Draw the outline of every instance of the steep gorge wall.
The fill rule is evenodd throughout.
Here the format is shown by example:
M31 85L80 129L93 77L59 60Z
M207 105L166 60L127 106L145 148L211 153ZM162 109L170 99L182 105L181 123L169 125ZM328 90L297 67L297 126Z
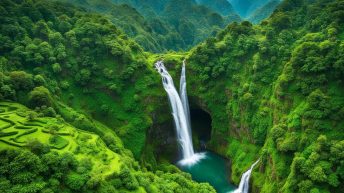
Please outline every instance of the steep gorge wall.
M212 116L213 137L209 143L217 152L232 159L232 178L235 183L239 182L241 174L260 156L261 162L253 175L253 190L263 192L302 192L307 191L318 192L340 192L344 185L340 181L344 178L341 171L342 163L338 157L338 150L343 148L343 135L341 131L343 124L342 113L344 102L342 61L343 53L342 37L343 31L343 13L340 9L342 2L318 1L290 1L284 1L270 19L257 26L253 26L247 22L231 24L215 38L211 38L191 51L188 61L190 93L198 98ZM321 179L314 177L321 175Z

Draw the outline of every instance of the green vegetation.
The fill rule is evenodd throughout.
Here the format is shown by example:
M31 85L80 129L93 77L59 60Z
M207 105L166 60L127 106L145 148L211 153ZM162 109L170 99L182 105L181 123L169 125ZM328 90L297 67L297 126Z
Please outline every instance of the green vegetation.
M1 6L5 11L1 17L1 39L7 44L2 44L0 49L2 54L1 59L0 86L1 90L0 98L8 100L13 100L35 109L39 113L45 116L55 117L58 113L68 121L84 130L93 131L102 136L102 134L87 117L93 117L110 127L115 128L126 146L133 151L134 155L138 158L144 146L146 129L152 125L148 112L144 109L140 100L140 96L151 95L150 90L146 88L153 84L158 84L158 76L151 73L152 69L147 68L146 55L136 43L128 38L107 19L99 15L85 12L61 3L37 0L39 1L15 3L11 1L2 1ZM66 104L76 110L65 110L62 103ZM75 111L83 112L86 116L76 114ZM144 75L149 73L149 77Z
M162 58L177 84L182 60L187 57L187 80L191 104L210 113L212 120L211 139L206 146L212 150L231 159L232 166L231 180L238 185L242 173L257 159L261 159L252 176L252 192L313 192L329 192L338 193L344 189L344 89L344 25L344 3L340 0L284 0L270 17L256 26L249 22L233 23L221 30L232 19L224 13L231 9L204 1L202 6L192 1L145 1L148 6L139 6L133 1L128 1L129 5L118 5L124 1L75 1L67 3L44 0L1 0L0 7L0 192L215 192L213 188L207 184L193 182L190 175L182 172L170 163L175 151L164 134L172 128L170 111L160 78L153 68L153 63ZM212 34L215 35L185 53L171 52L161 55L152 54L144 51L160 52L171 49L178 50L190 48ZM83 3L84 8L75 7ZM163 8L163 13L157 12Z
M231 158L233 162L232 169L232 180L238 184L241 175L257 158L262 158L258 168L253 175L253 187L261 192L340 192L344 189L343 162L344 156L336 153L343 151L343 119L344 95L343 74L343 42L340 35L343 31L344 2L320 0L314 2L286 0L282 3L270 18L266 20L260 25L254 26L247 22L231 24L214 38L210 38L205 42L193 49L189 56L189 85L193 86L193 92L188 92L194 95L212 115L213 129L211 145L213 149Z
M140 166L133 157L139 158L146 142L146 133L153 123L150 116L154 109L166 104L162 103L143 106L145 101L164 97L158 88L160 79L147 64L147 56L139 46L120 31L105 17L60 3L41 0L33 1L16 1L6 0L0 2L1 16L1 30L0 63L0 101L8 100L17 102L1 102L1 143L0 141L1 157L1 192L69 192L73 191L86 192L168 192L172 190L176 192L214 192L213 188L206 184L199 184L192 181L191 176L180 172L176 167L171 171L171 166L159 168L155 165ZM37 168L26 168L24 164L15 161L17 156L19 160L28 160L28 164L38 161ZM21 167L12 173L6 169L13 163ZM88 166L80 169L82 160L88 160ZM51 165L44 159L53 156L54 161ZM65 156L72 160L70 164L65 162ZM148 152L151 156L146 159L155 160L154 155ZM18 104L20 103L35 110L30 110ZM17 175L30 176L21 179Z
M165 52L171 50L186 50L202 41L211 35L213 35L227 24L233 21L240 21L240 17L232 10L229 3L225 0L218 0L218 4L214 7L213 4L205 1L199 4L192 0L178 0L150 1L143 0L139 1L133 0L77 0L70 1L64 0L66 2L83 7L93 12L100 13L108 18L117 26L124 31L127 35L131 37L147 51L156 52Z
M0 188L1 192L73 192L109 192L168 192L172 190L176 192L186 192L184 191L199 193L214 192L213 188L207 184L199 184L192 182L189 174L181 173L177 168L169 169L162 168L154 173L140 167L133 157L130 151L124 149L120 141L116 135L107 128L108 131L103 141L99 136L91 132L84 131L70 125L60 117L55 118L47 117L39 117L32 119L31 114L36 112L16 103L1 102L0 107L2 110L0 116L3 126L6 121L10 127L1 128L0 133L0 159L1 163L0 170Z

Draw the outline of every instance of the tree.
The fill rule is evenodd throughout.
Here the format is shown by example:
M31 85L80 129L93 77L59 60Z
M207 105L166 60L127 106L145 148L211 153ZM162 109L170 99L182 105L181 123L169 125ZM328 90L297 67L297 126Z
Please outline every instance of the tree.
M48 39L49 31L50 30L48 25L42 20L41 20L37 22L34 26L33 30L35 34L39 37L43 38L44 39Z
M45 105L46 106L51 106L53 105L53 101L50 93L48 89L43 86L38 86L40 87L35 87L29 94L29 100L30 104L34 107L40 107Z
M0 88L0 99L4 99L15 100L16 93L17 92L8 85L2 85Z
M64 39L62 35L58 32L52 32L54 33L49 33L49 41L52 45L56 46L62 43Z
M75 77L76 81L80 84L84 86L87 85L88 81L89 82L91 78L91 72L87 69L82 69L82 71L81 69L79 73L77 73L77 75Z
M43 86L47 83L46 82L43 76L39 74L37 75L35 75L33 80L34 80L35 85L38 86Z
M62 69L61 68L60 64L56 63L55 62L52 66L52 69L54 73L59 74L57 73L61 72Z
M271 18L271 25L275 27L279 30L285 29L287 28L291 25L291 21L289 15L285 14L287 13L281 12L276 12L278 13L274 13L274 17Z
M27 73L24 71L13 71L9 73L9 76L12 84L16 90L28 90L32 89L34 84L33 83L33 77L32 75Z

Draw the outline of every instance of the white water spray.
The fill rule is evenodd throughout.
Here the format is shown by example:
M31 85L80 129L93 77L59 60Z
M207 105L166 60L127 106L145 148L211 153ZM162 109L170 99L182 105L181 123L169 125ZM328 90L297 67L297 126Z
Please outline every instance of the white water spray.
M259 158L250 168L250 169L243 174L238 188L234 191L231 193L248 193L249 191L249 181L252 171L254 167L260 160Z
M195 154L193 147L191 133L190 120L186 89L185 67L185 63L184 61L182 72L180 88L181 92L182 100L175 88L172 78L166 69L162 61L158 61L155 65L156 68L161 75L164 88L167 93L170 103L172 110L172 115L174 119L177 135L178 141L180 145L183 159L179 163L183 165L192 165L205 156L204 154Z

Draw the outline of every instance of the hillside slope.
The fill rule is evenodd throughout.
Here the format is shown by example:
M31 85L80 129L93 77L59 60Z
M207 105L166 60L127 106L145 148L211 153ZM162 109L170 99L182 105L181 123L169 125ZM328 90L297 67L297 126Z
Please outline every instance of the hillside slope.
M99 15L85 12L63 4L46 1L37 1L31 4L27 3L16 4L11 1L3 1L1 5L7 10L1 18L1 40L6 43L1 46L1 66L3 70L1 74L1 97L8 100L15 100L32 108L44 106L60 114L70 122L79 123L79 118L59 109L55 101L59 100L75 109L101 121L110 127L115 128L128 148L132 150L137 157L140 153L145 143L145 131L152 124L144 108L140 108L140 98L133 96L141 91L142 82L149 81L143 76L138 76L150 71L146 66L146 57L141 47L122 33L107 19ZM84 124L87 131L96 129L91 125ZM133 82L137 83L127 86L127 82ZM139 137L136 131L141 130ZM47 109L39 109L43 112Z
M121 166L120 156L108 149L105 144L99 136L93 133L78 129L67 123L62 119L47 117L38 117L37 113L17 103L5 102L0 103L1 136L0 141L1 141L0 150L29 147L34 148L39 144L43 144L58 153L72 153L78 161L84 160L86 159L93 163L93 169L89 172L93 175L107 176L119 171ZM118 148L123 148L120 140L114 135L116 138Z
M211 145L214 150L232 158L232 180L238 184L241 174L260 157L259 168L253 174L253 192L341 192L344 188L343 162L344 138L343 131L344 87L343 83L344 73L343 27L344 6L343 1L318 0L314 1L303 0L303 1L286 0L278 8L271 17L260 25L254 26L247 22L239 24L231 24L215 38L210 38L204 43L193 49L189 56L189 85L194 86L189 92L197 103L201 107L211 114L213 127Z
M42 116L31 110L19 104L10 102L0 102L0 158L1 162L0 171L0 191L5 193L14 192L20 193L29 192L143 192L165 192L169 190L193 192L216 192L213 188L207 184L197 184L191 180L191 176L181 172L176 168L170 165L165 168L161 167L160 173L156 173L148 172L145 168L141 168L132 156L131 152L123 148L119 138L107 128L99 123L94 123L107 135L104 137L106 144L100 137L94 133L81 130L67 123L60 117L55 118ZM72 111L69 107L67 111Z

